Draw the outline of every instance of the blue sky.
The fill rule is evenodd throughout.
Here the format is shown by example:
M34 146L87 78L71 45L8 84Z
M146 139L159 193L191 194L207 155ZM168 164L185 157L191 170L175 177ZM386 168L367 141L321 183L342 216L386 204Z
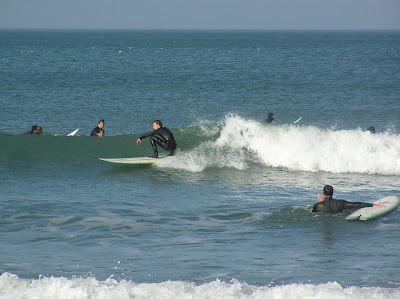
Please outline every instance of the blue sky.
M226 0L75 0L0 0L0 29L16 28L21 29L170 29L255 29L260 30L293 29L340 30L344 29L357 30L400 30L400 0Z

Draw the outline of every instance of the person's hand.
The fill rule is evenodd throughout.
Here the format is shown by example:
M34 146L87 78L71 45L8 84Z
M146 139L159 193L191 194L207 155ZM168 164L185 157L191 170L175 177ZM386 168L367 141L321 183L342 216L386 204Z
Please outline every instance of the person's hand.
M373 207L376 208L385 208L385 206L383 205L373 204Z
M324 200L320 194L318 192L318 201L320 202L324 201Z
M141 139L139 139L136 141L137 145L141 144Z

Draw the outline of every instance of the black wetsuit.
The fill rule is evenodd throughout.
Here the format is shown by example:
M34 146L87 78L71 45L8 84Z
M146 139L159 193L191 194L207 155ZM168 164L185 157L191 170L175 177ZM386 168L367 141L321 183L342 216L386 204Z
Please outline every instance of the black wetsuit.
M90 136L99 136L97 135L102 129L97 126L97 127L94 128L91 133ZM103 128L103 133L105 136L105 132Z
M344 209L357 209L367 207L371 207L374 205L370 203L358 202L349 202L345 200L337 200L332 198L328 198L324 200L324 201L316 203L313 208L312 212L321 212L327 214L342 213Z
M22 135L32 134L35 135L39 135L43 134L39 132L35 132L31 130L31 131L26 132Z
M268 114L268 118L263 122L270 124L272 123L275 118L274 113L271 112Z
M31 130L24 133L23 135L32 134L39 134L39 135L42 133L37 130L40 129L41 131L41 127L37 126L32 126Z
M158 152L156 144L157 144L162 148L167 151L171 151L172 156L177 146L175 139L172 133L168 128L164 127L160 127L160 128L144 135L139 138L141 140L147 137L151 137L150 142L152 146L154 153L155 156L158 156ZM155 135L159 135L161 137L159 137Z

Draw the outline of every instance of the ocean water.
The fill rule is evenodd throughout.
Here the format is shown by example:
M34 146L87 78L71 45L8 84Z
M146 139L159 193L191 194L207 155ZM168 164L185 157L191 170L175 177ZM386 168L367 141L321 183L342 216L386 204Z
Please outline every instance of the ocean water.
M365 222L348 222L343 215L318 215L310 212L325 184L333 185L336 197L352 201L372 202L382 197L400 193L400 32L268 31L25 31L0 31L0 225L0 298L400 298L400 266L398 251L400 244L400 208L376 220ZM117 165L100 161L99 157L141 157L152 153L147 139L138 147L135 139L152 130L153 119L160 119L175 135L179 147L175 156L154 166ZM105 138L88 137L100 118L105 118ZM21 135L33 125L43 126L43 135ZM272 125L263 124L269 112L274 112L276 118ZM65 135L78 128L78 133L73 138ZM370 126L376 127L376 135L365 130Z

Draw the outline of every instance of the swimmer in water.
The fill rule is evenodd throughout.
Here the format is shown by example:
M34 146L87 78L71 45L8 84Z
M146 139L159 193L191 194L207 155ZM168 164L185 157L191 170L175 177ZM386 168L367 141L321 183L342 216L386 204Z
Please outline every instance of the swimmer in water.
M34 134L41 135L42 133L42 127L34 125L35 126L32 126L31 130L25 133L24 134L24 135L29 134Z
M371 126L366 130L369 131L373 134L377 133L376 132L375 127Z
M273 114L271 111L268 115L268 117L264 122L269 124L272 123L272 122L275 118L274 112Z
M91 136L99 136L98 133L99 133L101 129L103 131L102 136L104 136L105 132L103 128L104 128L104 119L100 119L102 120L99 120L98 126L93 129L90 135Z

